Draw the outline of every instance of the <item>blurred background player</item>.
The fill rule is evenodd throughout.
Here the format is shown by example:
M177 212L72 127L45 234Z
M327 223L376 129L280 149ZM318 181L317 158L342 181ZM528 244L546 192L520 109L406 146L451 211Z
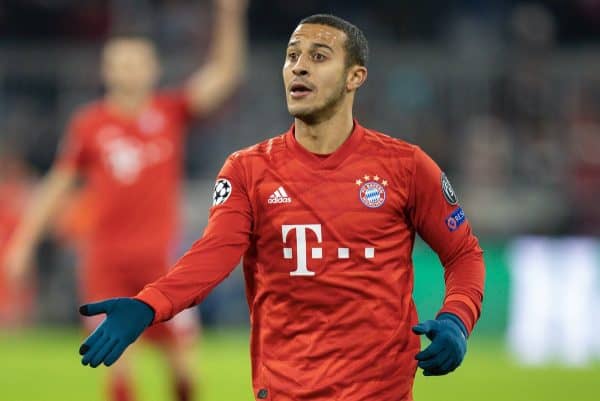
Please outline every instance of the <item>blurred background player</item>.
M173 255L178 224L178 208L185 129L192 118L212 114L230 97L241 81L245 61L247 0L214 0L215 18L209 59L180 88L156 91L160 68L155 46L150 40L136 36L114 37L105 44L102 55L102 75L106 90L104 97L79 109L71 119L57 158L9 245L5 263L14 284L23 282L30 270L32 257L36 246L51 219L64 204L81 176L85 181L85 220L85 240L77 244L83 247L80 294L85 302L113 296L135 295L145 284L164 274ZM176 400L192 399L191 377L186 358L187 351L172 328L162 324L148 334L148 338L164 352L173 380ZM124 361L111 369L109 387L110 399L116 401L134 400L128 363ZM96 325L88 320L88 328Z

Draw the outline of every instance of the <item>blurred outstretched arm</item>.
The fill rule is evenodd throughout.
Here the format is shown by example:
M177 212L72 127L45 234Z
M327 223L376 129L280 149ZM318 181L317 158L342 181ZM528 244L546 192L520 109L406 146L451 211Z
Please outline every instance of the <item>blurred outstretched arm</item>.
M10 278L13 283L21 283L28 274L31 267L32 256L37 245L48 225L77 180L77 173L76 169L54 168L45 177L32 201L25 210L23 219L11 239L3 263L8 272Z

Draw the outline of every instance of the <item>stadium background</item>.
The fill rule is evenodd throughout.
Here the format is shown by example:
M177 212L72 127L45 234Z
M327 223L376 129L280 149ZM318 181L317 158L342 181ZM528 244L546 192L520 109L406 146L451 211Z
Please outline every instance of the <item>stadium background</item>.
M203 231L213 178L228 153L286 130L291 121L285 107L280 74L286 40L300 18L316 12L332 12L362 27L372 45L368 80L359 93L355 114L364 125L419 144L441 165L451 179L485 251L488 269L483 316L471 339L466 363L455 373L443 378L417 378L416 400L598 400L600 392L600 228L600 0L534 2L487 0L397 2L380 0L316 1L252 0L250 10L250 52L245 84L219 115L197 123L188 139L184 206L186 215L180 250L185 249ZM158 43L164 68L163 85L177 84L201 62L210 39L211 9L210 1L154 0L73 1L7 0L0 3L0 185L15 177L31 187L49 167L66 120L75 107L102 94L98 71L99 49L107 35L121 32L146 34ZM102 371L80 368L76 351L79 339L73 250L58 229L46 239L38 254L37 289L29 321L17 326L0 321L0 401L101 400L98 388ZM202 304L202 318L207 331L197 352L205 401L250 400L247 318L241 275L239 269ZM442 271L435 256L420 243L415 250L416 282L415 297L421 317L432 317L443 295ZM166 391L155 354L140 345L140 388L146 400L165 400ZM0 191L3 197L16 196L9 190ZM535 247L546 259L530 254Z

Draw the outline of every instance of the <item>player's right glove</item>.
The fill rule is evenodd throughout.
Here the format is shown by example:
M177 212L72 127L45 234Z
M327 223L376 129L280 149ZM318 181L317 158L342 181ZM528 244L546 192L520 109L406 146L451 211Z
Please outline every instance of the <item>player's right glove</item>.
M450 313L442 313L434 320L428 320L413 327L413 332L420 335L425 334L432 342L426 349L418 353L415 357L418 361L418 366L423 369L424 376L433 376L444 375L455 370L461 363L466 353L467 344L466 343L467 331L465 326L461 320L455 315Z
M135 341L152 322L155 314L154 310L146 304L133 298L113 298L95 303L82 305L79 310L82 315L91 316L106 313L106 318L83 343L78 351L82 356L82 364L96 367L103 362L107 366L112 365L121 355L128 346Z

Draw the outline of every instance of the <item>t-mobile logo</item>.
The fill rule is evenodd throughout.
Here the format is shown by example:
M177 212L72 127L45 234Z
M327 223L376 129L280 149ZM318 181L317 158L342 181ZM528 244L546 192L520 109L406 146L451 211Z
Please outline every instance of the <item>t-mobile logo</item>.
M292 276L313 276L316 274L312 271L308 270L307 263L307 254L306 231L310 230L316 235L318 243L322 243L321 225L317 224L310 224L306 225L282 225L282 233L284 245L285 243L286 245L288 233L292 230L296 230L297 269L289 274ZM317 259L322 258L322 248L311 248L312 258ZM292 248L284 248L283 251L285 259L292 259Z
M306 225L282 225L282 236L284 244L287 244L287 238L290 231L294 230L296 235L296 253L297 267L295 271L290 272L290 276L314 276L316 273L310 270L307 264L307 231L311 231L316 237L318 244L322 243L322 233L320 224L308 224ZM311 257L314 259L321 259L323 255L322 247L313 247L311 250ZM350 253L349 248L338 248L338 259L349 259ZM293 248L286 246L283 250L284 259L293 259ZM364 257L368 259L374 258L374 247L364 248Z

